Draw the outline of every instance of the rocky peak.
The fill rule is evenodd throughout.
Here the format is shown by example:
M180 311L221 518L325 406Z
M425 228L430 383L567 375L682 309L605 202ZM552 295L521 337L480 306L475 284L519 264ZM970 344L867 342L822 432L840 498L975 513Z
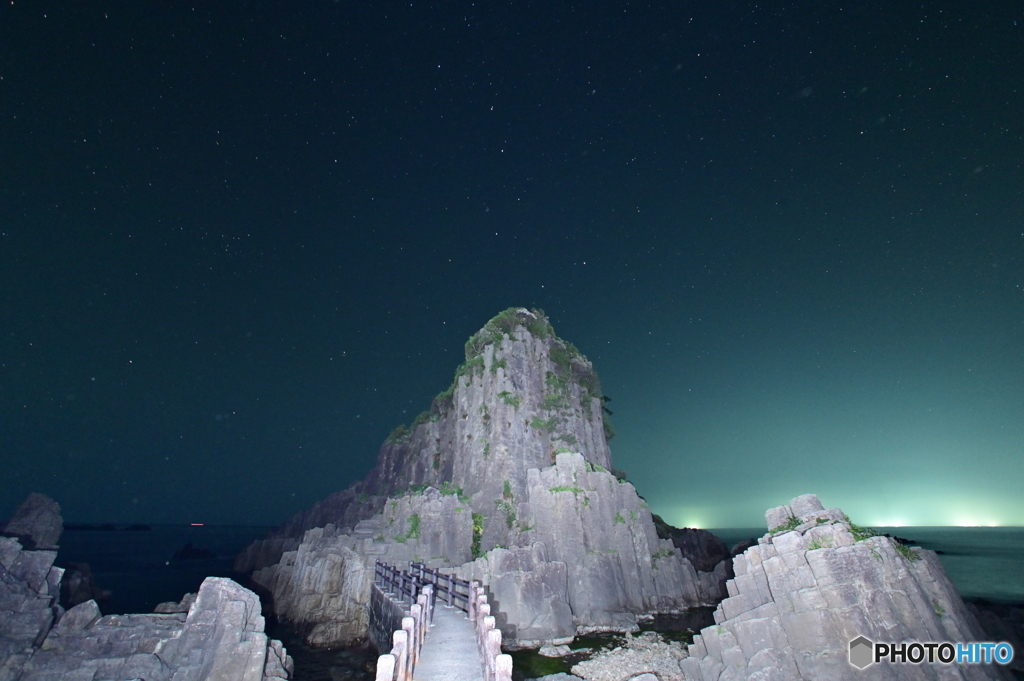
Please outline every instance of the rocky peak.
M557 452L578 451L593 465L610 467L610 454L604 425L600 384L592 365L572 344L558 338L542 312L512 307L494 317L465 343L465 361L457 369L454 380L410 426L398 426L382 447L378 465L366 482L378 494L390 494L408 487L450 485L469 497L474 511L489 517L484 529L483 550L499 544L506 545L504 521L495 523L495 500L510 501L524 492L527 469L553 465Z
M591 362L571 343L558 338L543 311L511 307L492 318L465 343L465 360L457 369L453 380L411 424L397 426L382 445L377 464L367 477L294 517L272 534L285 549L308 529L333 523L340 528L351 527L383 510L384 501L405 492L446 485L470 498L473 511L485 517L482 550L507 543L508 527L496 516L494 501L519 498L524 490L527 469L553 465L557 452L579 451L590 464L610 469L609 430L605 423L600 382ZM276 560L281 553L277 549L261 559L240 562L238 567L247 571Z

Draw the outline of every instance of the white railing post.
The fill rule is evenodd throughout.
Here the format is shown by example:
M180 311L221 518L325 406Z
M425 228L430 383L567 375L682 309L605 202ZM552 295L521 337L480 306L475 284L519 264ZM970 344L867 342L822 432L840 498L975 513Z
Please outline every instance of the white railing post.
M376 670L375 681L395 681L396 661L395 655L391 654L379 655Z
M408 657L407 655L408 678L412 678L413 669L417 660L418 652L416 645L417 638L415 628L415 619L407 616L402 618L402 628L407 634Z
M477 616L476 608L477 604L476 599L477 599L479 583L476 581L470 581L470 588L468 596L468 613L470 621L476 622Z
M408 668L408 632L403 629L395 631L393 635L393 646L392 653L396 659L396 681L410 681L411 675Z
M509 654L499 654L496 659L495 668L495 681L511 681L512 675L513 660Z

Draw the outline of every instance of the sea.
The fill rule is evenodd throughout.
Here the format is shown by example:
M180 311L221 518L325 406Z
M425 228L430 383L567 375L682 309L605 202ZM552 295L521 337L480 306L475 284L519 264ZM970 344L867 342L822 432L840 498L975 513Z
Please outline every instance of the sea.
M112 593L99 604L104 615L152 611L159 602L179 601L185 593L196 592L206 576L231 577L246 586L245 578L232 572L233 558L248 544L267 535L268 527L158 525L146 526L71 526L62 534L56 565L66 567L71 563L88 563L97 586ZM875 531L906 539L913 545L937 551L950 578L965 599L1024 604L1024 528L1020 527L877 527ZM295 661L295 681L337 681L341 679L372 680L376 653L371 649L355 647L326 650L309 648L288 629L268 617L268 634L282 640ZM722 528L709 530L731 547L744 540L757 538L765 533L762 528ZM193 558L174 557L189 544Z

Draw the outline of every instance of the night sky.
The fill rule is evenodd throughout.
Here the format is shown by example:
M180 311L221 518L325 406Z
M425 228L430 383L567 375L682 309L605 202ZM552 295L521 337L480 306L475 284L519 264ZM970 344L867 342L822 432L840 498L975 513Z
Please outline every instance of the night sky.
M1024 6L1019 2L557 2L216 2L206 3L7 0L0 7L0 518L34 490L57 498L68 521L275 524L367 474L392 427L411 420L450 382L467 338L495 314L512 305L543 308L557 331L593 360L613 411L615 463L668 522L701 527L761 526L765 509L811 491L864 525L1024 524Z

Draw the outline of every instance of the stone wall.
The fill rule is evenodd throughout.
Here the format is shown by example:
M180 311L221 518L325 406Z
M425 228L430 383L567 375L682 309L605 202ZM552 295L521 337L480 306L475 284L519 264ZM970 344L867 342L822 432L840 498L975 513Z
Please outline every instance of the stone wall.
M409 615L405 604L395 600L374 584L370 590L368 635L370 642L381 655L389 653L393 645L393 632L402 628L402 619Z

